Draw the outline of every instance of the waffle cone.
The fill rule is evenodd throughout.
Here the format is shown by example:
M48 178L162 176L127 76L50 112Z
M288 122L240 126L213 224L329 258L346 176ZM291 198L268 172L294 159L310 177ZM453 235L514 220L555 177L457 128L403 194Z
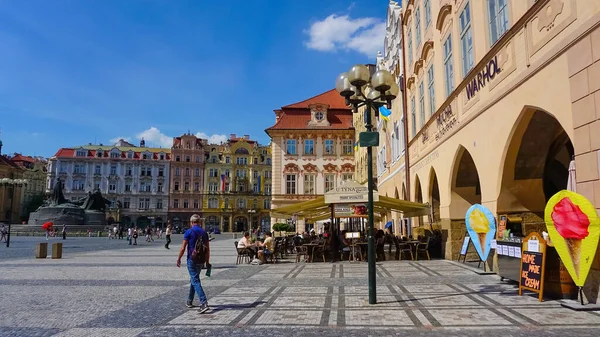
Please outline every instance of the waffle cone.
M565 241L567 245L567 247L569 251L576 275L579 277L580 267L581 246L582 240L580 239L573 239L565 238Z
M482 253L482 254L486 255L485 254L486 245L485 247L487 233L477 233L480 244L481 249Z

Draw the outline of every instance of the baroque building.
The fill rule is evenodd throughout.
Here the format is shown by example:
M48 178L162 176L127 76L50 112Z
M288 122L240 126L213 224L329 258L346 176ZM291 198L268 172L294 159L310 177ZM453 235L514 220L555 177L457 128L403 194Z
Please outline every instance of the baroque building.
M112 201L107 215L109 222L118 221L125 226L132 224L142 227L152 225L161 227L167 218L169 183L169 174L171 150L162 148L145 148L145 142L142 138L139 148L121 139L117 144L110 146L89 144L85 146L59 149L55 155L49 159L46 191L50 192L59 177L64 184L64 196L69 200L77 200L85 197L88 193L97 189L101 191L104 197Z
M189 220L192 215L200 212L203 199L204 187L204 177L205 149L207 145L207 141L189 133L173 139L173 145L171 149L171 156L170 182L169 189L170 197L168 213L168 217L172 224L181 228L188 228L189 224Z
M23 179L27 179L27 185L23 187L23 196L21 204L21 213L23 218L28 217L29 213L28 206L36 197L40 199L45 196L46 189L47 167L47 160L42 157L37 157L25 156L21 154L15 153L11 159L14 163L23 169Z
M264 131L271 137L273 187L272 209L289 205L299 202L313 199L336 187L344 180L353 180L355 167L354 162L354 132L352 111L347 107L343 98L333 89L303 101L285 106L275 111L276 123ZM296 231L302 232L310 230L314 224L306 224L304 219L296 219ZM272 218L271 223L286 220Z
M2 154L2 141L0 141L0 223L6 223L10 220L13 224L20 220L21 212L21 202L26 186L5 185L2 180L6 178L9 179L24 179L24 170L11 160L9 157Z
M202 206L202 212L207 230L218 228L226 233L230 231L239 232L255 229L270 230L271 188L271 154L269 146L263 146L246 135L239 137L232 133L225 144L209 144L206 148L206 156L204 184L204 194Z
M465 229L465 213L472 204L479 203L490 209L496 216L508 219L507 225L517 236L544 230L544 209L550 197L567 186L570 164L574 160L576 171L576 189L600 211L600 80L600 6L598 1L552 0L440 0L410 0L402 3L402 28L404 43L408 136L408 164L405 168L411 185L406 188L411 201L428 202L433 206L432 225L444 231L442 250L446 258L455 259L460 250ZM600 280L600 254L597 254L583 291L597 297ZM415 219L413 225L425 224L429 219Z

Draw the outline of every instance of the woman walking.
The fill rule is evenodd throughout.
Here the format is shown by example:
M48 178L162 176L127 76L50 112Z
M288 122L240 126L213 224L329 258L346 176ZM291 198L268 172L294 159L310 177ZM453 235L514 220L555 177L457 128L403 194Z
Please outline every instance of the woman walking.
M165 248L170 250L169 245L171 242L171 235L172 231L171 224L169 223L166 229L166 241Z

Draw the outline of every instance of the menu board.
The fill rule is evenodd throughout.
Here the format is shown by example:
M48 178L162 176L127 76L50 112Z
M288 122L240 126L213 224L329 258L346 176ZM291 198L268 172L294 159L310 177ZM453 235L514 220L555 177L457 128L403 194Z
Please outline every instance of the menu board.
M545 268L545 242L539 234L534 232L527 236L523 242L521 255L521 272L519 290L519 295L522 295L522 290L527 290L539 293L539 301L541 302L543 298L544 270ZM528 250L530 241L538 241L535 245L538 251L532 251Z
M463 244L461 250L461 255L466 255L468 247L470 240L470 236L465 236L463 242Z

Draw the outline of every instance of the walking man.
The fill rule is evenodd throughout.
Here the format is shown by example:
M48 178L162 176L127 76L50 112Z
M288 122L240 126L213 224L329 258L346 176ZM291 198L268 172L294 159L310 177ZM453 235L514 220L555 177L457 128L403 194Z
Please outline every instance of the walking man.
M127 239L129 243L129 245L132 245L133 229L131 225L130 225L128 229L128 237Z
M190 289L186 305L189 309L193 307L194 294L197 293L199 298L200 306L199 313L203 313L209 310L207 298L200 281L200 274L202 265L196 265L192 259L192 253L195 248L197 240L202 240L206 248L205 255L205 261L206 265L209 265L210 253L208 233L200 226L200 215L194 214L190 219L191 228L185 232L184 237L176 264L180 268L182 255L187 249L187 266L190 277Z
M67 225L63 224L62 233L62 239L65 240L66 240L66 226Z

